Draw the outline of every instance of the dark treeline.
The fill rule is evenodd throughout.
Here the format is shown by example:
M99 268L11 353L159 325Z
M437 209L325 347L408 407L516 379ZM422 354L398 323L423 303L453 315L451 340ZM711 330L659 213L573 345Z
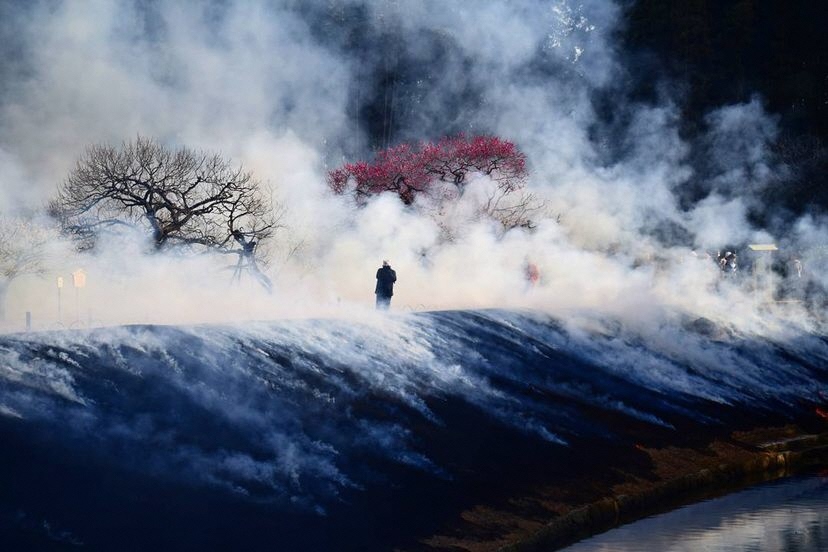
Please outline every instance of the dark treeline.
M625 45L637 58L631 69L637 71L639 90L643 92L654 84L652 74L667 74L688 86L684 104L687 122L697 123L706 111L719 105L747 100L756 93L760 93L769 110L782 116L784 126L791 131L825 137L828 132L828 23L828 3L808 1L760 0L638 0L629 4L626 13Z
M624 151L616 151L628 106L662 101L665 90L682 111L682 135L694 147L693 162L698 178L683 192L689 205L711 191L704 183L706 147L696 141L706 130L705 116L717 108L758 98L768 112L778 117L780 132L773 147L775 158L792 169L764 192L763 203L785 208L796 214L813 209L828 210L828 32L828 6L825 2L769 0L629 0L624 3L617 39L626 75L594 94L597 111L603 120L596 125L595 136L609 158L623 158ZM454 39L450 26L420 29L416 34L403 28L390 9L386 17L372 18L366 5L333 1L327 4L299 4L298 9L318 40L360 62L355 64L357 76L350 90L349 110L357 132L363 132L368 141L345 155L356 158L400 142L460 132L488 132L484 83L475 65ZM541 51L520 75L532 80L577 78L577 68ZM766 215L759 207L758 218Z
M435 138L470 130L470 114L482 104L481 91L473 75L473 63L456 43L449 28L421 28L414 37L404 29L392 9L385 15L375 16L374 11L364 4L334 0L328 3L301 3L296 6L316 39L338 53L344 53L354 60L354 78L349 89L348 113L355 125L354 132L366 134L367 147L345 152L350 156L364 156L371 150L383 149L400 142ZM384 3L379 3L373 8L382 15Z
M704 129L704 117L711 110L723 105L747 101L758 95L767 110L779 117L780 134L773 148L778 159L794 168L789 178L768 190L766 199L796 212L828 208L828 32L828 3L805 0L684 0L680 1L638 0L627 4L622 39L630 58L633 95L640 100L658 96L658 88L668 78L681 92L678 96L683 113L684 135L691 139Z

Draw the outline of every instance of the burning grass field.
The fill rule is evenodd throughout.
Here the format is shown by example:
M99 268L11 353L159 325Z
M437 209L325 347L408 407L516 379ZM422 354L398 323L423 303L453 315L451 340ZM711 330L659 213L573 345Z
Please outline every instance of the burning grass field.
M761 338L714 325L678 319L648 331L631 328L617 320L585 314L564 321L531 311L449 311L342 319L247 323L235 326L130 326L93 330L10 335L0 337L0 427L4 445L0 473L0 539L7 548L163 549L338 550L438 549L489 550L531 538L549 522L605 497L658 492L658 485L703 470L745 465L779 467L759 444L824 431L828 384L828 343L821 337L786 328Z

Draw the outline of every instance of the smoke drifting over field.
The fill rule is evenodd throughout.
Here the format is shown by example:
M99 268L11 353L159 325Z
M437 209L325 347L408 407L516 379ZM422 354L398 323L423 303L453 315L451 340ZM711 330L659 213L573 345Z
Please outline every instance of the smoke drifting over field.
M301 320L185 327L140 326L0 336L0 431L9 451L0 458L0 541L12 549L28 549L33 535L45 535L49 542L64 540L48 531L52 525L93 551L125 547L264 549L276 543L284 550L358 550L423 549L400 544L421 539L435 531L434 520L449 519L484 497L496 497L552 478L561 482L593 469L588 488L609 477L617 483L617 458L649 458L635 447L654 437L659 447L687 435L712 433L744 423L786 423L807 417L828 395L828 345L823 338L798 334L792 327L772 338L711 339L698 331L672 332L668 327L642 338L603 316L588 317L569 327L544 314L491 310L437 312L370 320ZM654 477L647 467L637 477Z
M690 142L679 136L680 117L667 82L661 100L647 104L625 101L628 72L615 36L622 22L620 7L610 2L501 2L447 7L443 2L239 2L219 2L195 5L100 0L87 2L39 2L2 8L4 57L0 95L0 199L4 214L37 212L89 143L120 143L141 134L166 142L219 151L253 171L284 207L284 226L271 245L275 296L265 298L253 284L230 287L230 273L214 259L183 260L143 254L143 244L106 243L93 255L71 257L65 248L51 256L50 276L81 265L90 272L80 317L105 322L146 321L203 321L341 312L350 305L372 306L373 272L383 258L390 258L400 277L394 304L398 308L525 306L550 310L599 309L637 318L673 306L701 315L751 321L755 296L743 294L743 280L720 282L714 263L695 260L690 251L770 241L804 258L807 279L820 279L817 247L824 242L825 228L819 216L794 222L770 215L757 199L762 189L778 184L791 168L776 164L768 149L777 131L774 116L764 111L760 99L710 112L704 137ZM504 236L489 223L473 220L471 207L460 204L450 218L457 240L444 244L437 224L389 197L379 197L358 211L344 198L330 196L324 181L325 171L349 159L370 157L370 147L402 140L434 139L460 131L501 135L526 151L532 171L528 186L548 203L534 231L514 230ZM38 321L54 318L53 282L29 278L16 281L8 299L10 317L32 309ZM541 285L527 293L523 268L529 259L541 270ZM470 184L467 202L491 184L482 178ZM762 228L750 222L757 211L774 227ZM599 97L617 98L608 108L596 106ZM373 114L379 95L388 109Z
M582 469L614 474L609 458L643 454L633 445L652 432L662 444L689 431L751 423L789 423L825 405L828 350L813 306L822 307L826 222L818 212L797 220L760 202L763 193L792 174L769 151L779 129L760 99L712 110L699 137L682 137L678 84L665 82L658 101L629 101L630 73L616 35L623 24L620 6L607 0L463 2L373 0L158 2L151 0L43 1L0 4L0 217L49 227L44 208L87 145L155 138L164 144L216 151L251 170L282 208L281 227L269 245L272 296L249 277L233 284L233 256L154 253L146 235L101 239L93 251L79 254L66 239L47 239L44 274L15 278L6 295L6 329L19 330L29 310L36 330L131 323L170 324L0 336L0 434L11 452L0 459L0 537L47 533L45 538L110 550L132 540L147 549L188 548L258 549L275 543L289 550L391 549L407 538L417 541L466 507L532 485L555 469ZM326 171L401 141L432 140L458 133L495 135L515 143L529 159L528 189L546 202L534 229L503 230L475 213L494 182L480 175L472 177L462 198L438 218L425 215L429 205L405 206L394 193L374 197L363 207L326 189ZM779 243L779 259L802 258L803 278L751 274L745 243ZM399 274L390 316L373 312L374 273L387 258ZM738 246L744 273L724 276L713 261L693 254ZM75 293L68 274L79 266L87 270L87 286ZM528 285L525 271L530 261L541 271L538 285ZM55 277L65 277L60 321ZM801 301L772 302L773 288Z

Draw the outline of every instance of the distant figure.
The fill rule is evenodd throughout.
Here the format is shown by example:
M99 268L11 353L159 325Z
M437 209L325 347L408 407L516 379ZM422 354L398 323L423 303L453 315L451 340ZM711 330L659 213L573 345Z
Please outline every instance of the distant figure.
M384 260L381 268L377 271L376 276L377 282L375 290L376 300L376 308L380 310L386 310L389 308L391 299L393 295L393 287L396 280L396 272L390 266L388 261Z
M734 253L732 253L728 261L728 271L731 272L735 273L736 272L738 268L737 261L737 255Z
M540 272L536 264L532 262L527 260L525 271L526 280L530 288L531 288L537 285L540 279Z
M723 257L721 254L721 252L717 253L717 260L720 270L725 273L734 273L738 270L737 259L737 255L731 251L727 251Z
M797 275L798 279L802 277L802 272L803 268L801 260L799 258L795 258L793 262Z

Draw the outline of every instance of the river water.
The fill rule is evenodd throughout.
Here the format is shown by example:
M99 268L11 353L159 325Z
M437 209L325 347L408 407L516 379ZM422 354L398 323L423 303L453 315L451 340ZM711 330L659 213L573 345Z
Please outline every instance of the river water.
M617 528L566 548L568 552L686 551L725 552L828 552L828 472L820 475L798 476L759 485L727 496L701 502Z

